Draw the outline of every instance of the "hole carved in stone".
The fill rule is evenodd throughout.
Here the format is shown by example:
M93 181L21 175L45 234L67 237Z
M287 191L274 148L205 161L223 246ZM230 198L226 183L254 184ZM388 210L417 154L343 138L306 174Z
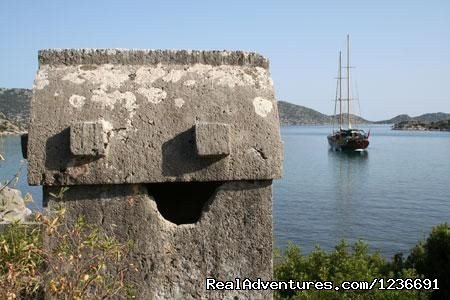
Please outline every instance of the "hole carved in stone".
M217 188L223 184L222 182L169 182L167 183L156 183L148 184L147 187L149 193L154 199L161 215L167 220L178 225L183 224L192 224L198 222L208 202L215 194Z

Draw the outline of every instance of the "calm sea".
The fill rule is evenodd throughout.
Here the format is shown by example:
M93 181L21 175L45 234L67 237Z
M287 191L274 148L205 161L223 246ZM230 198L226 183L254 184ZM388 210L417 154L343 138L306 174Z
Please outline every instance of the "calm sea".
M6 159L2 161L0 159L0 180L2 185L6 182L16 177L18 181L14 180L13 182L17 188L21 190L22 194L30 193L33 197L33 202L28 206L32 209L42 209L42 188L40 187L28 186L26 177L27 171L27 167L26 160L23 159L21 149L20 136L0 136L0 154Z
M372 126L370 144L367 152L349 154L330 151L327 146L326 136L330 131L330 127L306 127L297 126L281 128L285 149L284 178L274 182L274 233L277 246L284 247L289 240L299 245L305 252L309 252L317 244L326 249L331 249L341 238L353 242L361 238L369 243L370 250L380 250L385 256L390 256L399 251L406 252L420 239L425 238L433 225L444 222L450 222L450 132L417 132L393 131L387 126Z
M326 136L331 130L327 127L320 127L293 126L281 128L285 154L283 179L274 181L274 231L276 246L284 248L289 240L299 245L304 252L310 252L317 244L326 249L331 249L341 238L353 242L361 238L368 242L371 250L380 250L386 257L400 251L406 252L420 239L425 238L433 225L444 222L450 222L450 132L417 132L391 131L388 126L371 126L371 144L367 152L351 154L328 151ZM0 162L0 179L3 181L13 176L23 166L17 186L23 191L33 193L36 207L42 207L42 191L40 187L29 187L26 183L26 165L21 160L20 141L18 137L0 137L0 151L7 159Z

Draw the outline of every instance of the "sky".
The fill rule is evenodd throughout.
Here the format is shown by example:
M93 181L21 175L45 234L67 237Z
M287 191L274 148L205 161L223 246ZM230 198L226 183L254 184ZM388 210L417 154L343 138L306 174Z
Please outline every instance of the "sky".
M304 0L291 1L239 0L216 1L210 0L120 1L0 0L0 88L30 88L37 69L37 50L47 48L132 48L155 49L223 49L255 51L269 58L277 99L309 107L327 114L333 114L336 83L338 51L345 50L345 34L351 35L351 54L352 76L356 83L362 116L370 120L386 119L402 113L414 116L429 112L450 112L450 0L423 1L409 0L348 1Z

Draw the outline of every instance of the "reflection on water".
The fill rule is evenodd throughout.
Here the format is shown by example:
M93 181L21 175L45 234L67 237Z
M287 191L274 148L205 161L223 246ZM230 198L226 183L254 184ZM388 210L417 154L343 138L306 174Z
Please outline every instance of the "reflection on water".
M369 155L369 151L368 150L358 151L336 151L329 148L328 152L329 156L332 156L339 160L346 160L350 159L361 160L367 159Z
M358 203L364 201L360 198L364 196L364 185L361 181L362 178L368 176L368 165L369 151L335 151L330 149L328 152L328 161L333 181L333 190L335 191L336 209L336 223L335 232L342 238L351 236L353 232L351 227L347 224L354 222L353 215L354 208Z
M337 152L329 149L328 154L328 161L330 168L333 173L333 177L336 191L338 192L344 189L346 192L347 190L346 196L352 197L351 191L355 189L358 190L360 187L355 185L360 177L367 176L367 172L368 162L369 155L367 151L357 152Z
M346 152L334 151L330 149L328 152L328 161L330 168L333 173L333 177L335 185L335 188L338 193L344 189L346 192L345 196L352 197L352 189L360 189L355 184L361 176L367 176L367 168L369 155L367 151L356 151Z

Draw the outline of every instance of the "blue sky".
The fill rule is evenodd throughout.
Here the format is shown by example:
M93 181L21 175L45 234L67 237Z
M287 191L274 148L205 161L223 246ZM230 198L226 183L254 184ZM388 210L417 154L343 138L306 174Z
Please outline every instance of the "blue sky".
M359 94L362 116L374 120L388 118L401 113L413 115L439 111L450 112L450 1L381 0L375 1L263 1L228 0L224 1L203 0L181 1L102 1L0 0L0 87L19 87L30 88L37 68L37 50L43 48L125 48L176 49L239 49L257 51L270 59L272 76L274 80L277 98L312 108L328 114L332 114L337 66L337 54L345 45L345 37L348 32L352 40L352 58Z

